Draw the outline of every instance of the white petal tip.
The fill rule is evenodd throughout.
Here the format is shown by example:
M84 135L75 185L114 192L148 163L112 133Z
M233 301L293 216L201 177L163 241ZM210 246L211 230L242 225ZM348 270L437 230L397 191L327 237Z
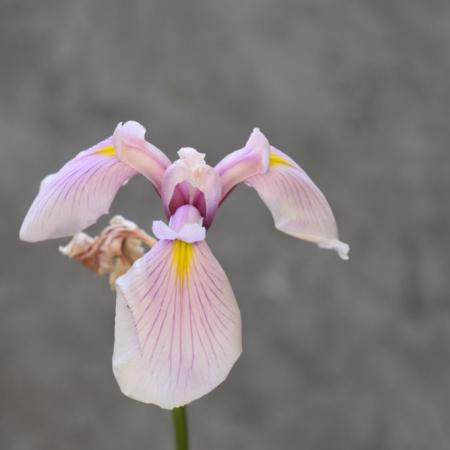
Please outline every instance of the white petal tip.
M192 223L183 225L179 231L173 229L162 221L153 221L152 232L158 240L168 240L172 241L177 239L188 243L192 243L199 242L204 240L206 235L206 229L198 223Z
M26 242L27 240L25 231L23 225L22 226L20 229L19 234L19 238L21 241L25 241Z
M26 233L19 232L19 237L20 241L32 243L30 242L34 242L33 240L27 237Z
M119 153L123 145L127 145L133 147L139 147L145 144L145 140L146 128L138 122L131 120L126 122L119 122L114 131L113 136L113 144L116 149Z
M349 258L348 254L350 249L349 245L340 241L336 240L330 240L326 241L323 241L318 243L319 248L330 249L335 250L338 254L341 259L344 260L348 260Z
M176 239L177 233L161 220L156 220L158 221L153 221L152 228L152 232L155 237L159 240L172 240Z
M266 137L258 127L253 128L253 129L247 142L247 145L265 145L269 146L269 143Z
M193 170L197 168L202 167L206 164L205 161L206 154L198 152L196 149L189 147L182 147L177 153L180 159L187 164L189 168Z
M146 134L146 129L143 125L136 121L132 120L131 120L122 124L122 126L123 130L138 138L144 138L145 132Z
M141 134L146 132L146 128L141 124L139 122L132 120L128 120L130 121L123 122L119 122L117 126L116 125L116 129L122 129L122 131L127 131L133 134L135 134L135 133L140 136Z
M26 242L30 242L30 243L39 241L45 239L41 239L34 233L32 231L26 222L24 221L20 229L19 235L19 239L22 241Z

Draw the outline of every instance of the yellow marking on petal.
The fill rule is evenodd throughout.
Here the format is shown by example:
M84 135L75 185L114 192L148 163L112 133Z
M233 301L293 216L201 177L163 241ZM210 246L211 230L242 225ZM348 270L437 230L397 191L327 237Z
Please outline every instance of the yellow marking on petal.
M288 160L284 158L278 154L273 152L270 152L269 159L269 167L271 168L275 167L279 165L286 165L291 167L295 166Z
M109 146L108 146L97 149L95 153L107 156L116 156L116 152L114 147L111 145Z
M180 284L183 284L185 279L188 277L191 263L193 255L193 244L187 243L178 239L173 242L172 263L175 271Z

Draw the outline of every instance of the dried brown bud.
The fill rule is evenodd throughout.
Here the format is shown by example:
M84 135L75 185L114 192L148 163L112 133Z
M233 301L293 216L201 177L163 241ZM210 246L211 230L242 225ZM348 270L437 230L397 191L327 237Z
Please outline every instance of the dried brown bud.
M71 258L79 260L84 265L99 275L110 274L109 282L112 289L114 289L115 281L118 277L127 272L131 265L145 253L143 243L151 248L157 241L138 228L136 224L118 215L110 219L110 225L105 228L97 237L93 238L85 233L77 233L68 244L59 248L62 253Z

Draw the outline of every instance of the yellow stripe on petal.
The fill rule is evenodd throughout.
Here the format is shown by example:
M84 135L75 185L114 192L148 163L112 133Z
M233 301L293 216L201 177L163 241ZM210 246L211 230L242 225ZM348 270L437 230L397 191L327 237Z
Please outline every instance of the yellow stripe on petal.
M278 154L273 152L270 152L269 159L269 167L272 168L280 165L284 165L292 167L294 167L294 165L288 160L284 158Z
M178 279L181 285L183 284L186 277L188 277L191 263L193 255L193 244L187 243L183 241L179 240L175 240L173 244L172 263Z
M96 153L99 154L107 156L116 156L116 152L114 147L111 145L109 146L103 147L96 150Z

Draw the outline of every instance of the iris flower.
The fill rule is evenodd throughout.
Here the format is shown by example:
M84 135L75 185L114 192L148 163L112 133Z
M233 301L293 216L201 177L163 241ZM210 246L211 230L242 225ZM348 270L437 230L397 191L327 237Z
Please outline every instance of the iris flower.
M301 167L288 156L271 145L259 129L254 129L244 147L229 154L214 167L205 164L205 155L192 148L183 148L178 151L179 159L172 163L164 153L145 140L145 128L136 122L130 121L117 126L112 136L79 154L56 173L45 177L20 229L20 239L32 242L72 235L86 228L107 212L119 188L135 175L142 174L151 182L161 199L168 222L154 221L152 230L158 242L115 282L117 291L113 361L113 371L123 393L134 399L169 409L186 404L208 393L225 379L242 352L240 312L232 289L224 271L204 240L220 205L238 184L243 182L254 188L271 212L277 229L294 237L315 243L322 248L335 249L341 258L346 259L349 247L338 240L336 223L327 200Z

